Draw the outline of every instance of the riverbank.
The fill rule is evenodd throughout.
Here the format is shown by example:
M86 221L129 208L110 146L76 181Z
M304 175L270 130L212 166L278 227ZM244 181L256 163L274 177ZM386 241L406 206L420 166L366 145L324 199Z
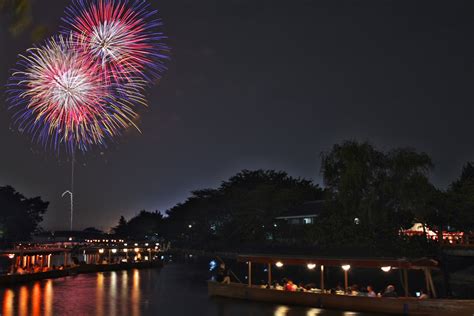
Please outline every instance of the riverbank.
M73 275L82 274L112 271L116 271L136 269L141 269L162 267L163 265L162 261L155 261L151 262L124 263L114 264L88 264L80 265L60 270L55 270L43 272L23 274L16 274L0 275L0 286L8 286L47 279L59 278Z

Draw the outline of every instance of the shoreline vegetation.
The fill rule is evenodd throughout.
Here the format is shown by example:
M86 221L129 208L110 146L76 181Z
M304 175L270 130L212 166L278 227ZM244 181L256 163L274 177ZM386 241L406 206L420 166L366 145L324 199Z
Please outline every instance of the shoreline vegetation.
M324 187L309 180L291 177L285 171L263 170L244 170L224 181L216 188L209 188L192 191L188 199L164 212L142 212L128 220L121 216L117 226L113 227L112 232L125 238L157 235L170 242L173 246L217 251L256 252L267 249L275 253L288 252L304 254L310 251L316 251L322 255L417 257L428 256L443 260L441 250L445 243L457 243L463 240L448 240L444 234L455 233L464 238L473 235L474 221L474 164L466 163L460 176L445 190L435 187L430 180L434 164L428 155L409 148L397 148L386 151L379 150L368 142L347 141L335 145L327 152L322 153L321 173ZM297 224L285 219L288 212L297 212L306 208L308 203L319 201L321 205L307 222ZM416 223L421 223L423 231L415 236L408 236L402 233Z

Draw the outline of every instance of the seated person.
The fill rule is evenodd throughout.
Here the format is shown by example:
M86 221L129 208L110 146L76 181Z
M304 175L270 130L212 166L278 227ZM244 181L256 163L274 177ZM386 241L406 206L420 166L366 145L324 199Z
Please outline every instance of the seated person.
M393 285L388 285L384 292L383 291L382 297L394 297L394 298L398 297L398 295L395 290L395 286Z
M377 297L377 295L374 291L372 286L370 285L368 285L367 288L367 296L370 297Z
M288 281L285 286L285 290L288 291L296 291L297 287L293 282L292 280L288 280Z
M355 284L351 286L348 290L348 294L356 296L359 295L359 288L357 284Z
M426 299L430 298L429 296L425 291L421 290L420 293L420 297L419 295L418 299Z
M300 282L298 285L296 290L299 291L303 292L307 290L307 289L303 283L304 282Z
M216 281L220 283L222 283L224 282L225 274L225 264L221 263L218 268L217 270Z
M284 287L281 285L276 281L273 283L273 288L277 290L284 290Z

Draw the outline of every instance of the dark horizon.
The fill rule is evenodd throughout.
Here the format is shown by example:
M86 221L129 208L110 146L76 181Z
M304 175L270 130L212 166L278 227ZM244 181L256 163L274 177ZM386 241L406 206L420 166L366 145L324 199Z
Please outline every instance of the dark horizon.
M474 159L474 147L471 143L474 96L469 92L474 83L472 68L474 20L474 3L467 1L452 2L447 6L445 1L299 1L294 2L235 0L224 3L210 0L198 3L191 1L152 0L152 6L160 11L172 51L172 59L161 82L148 92L150 108L142 111L140 126L143 133L130 132L108 150L91 152L77 160L75 190L75 227L79 229L91 226L106 230L116 224L121 215L130 218L143 209L163 211L186 199L191 190L216 186L242 169L267 169L284 170L292 176L310 179L322 186L319 154L345 139L368 140L384 151L396 147L412 147L431 156L435 165L431 181L442 189L459 176L463 163ZM34 146L27 137L11 131L11 120L3 99L0 120L0 141L4 147L0 172L0 185L11 185L27 196L40 196L51 203L42 226L48 229L67 229L69 225L69 200L59 196L70 187L70 164L68 160ZM14 38L4 28L0 29L2 86L4 86L19 54L32 45L29 33ZM35 23L46 24L48 36L57 32L60 19L69 0L49 1L50 6L34 4Z

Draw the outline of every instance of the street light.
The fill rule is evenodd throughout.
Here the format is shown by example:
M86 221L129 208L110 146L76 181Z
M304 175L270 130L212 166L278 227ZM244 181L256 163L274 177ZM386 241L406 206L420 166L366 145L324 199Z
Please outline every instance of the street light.
M73 193L70 191L68 190L62 193L62 197L63 197L67 194L71 195L70 196L70 229L72 232L73 226Z
M346 291L348 287L348 270L352 267L349 265L342 265L341 267L344 271L345 288Z

